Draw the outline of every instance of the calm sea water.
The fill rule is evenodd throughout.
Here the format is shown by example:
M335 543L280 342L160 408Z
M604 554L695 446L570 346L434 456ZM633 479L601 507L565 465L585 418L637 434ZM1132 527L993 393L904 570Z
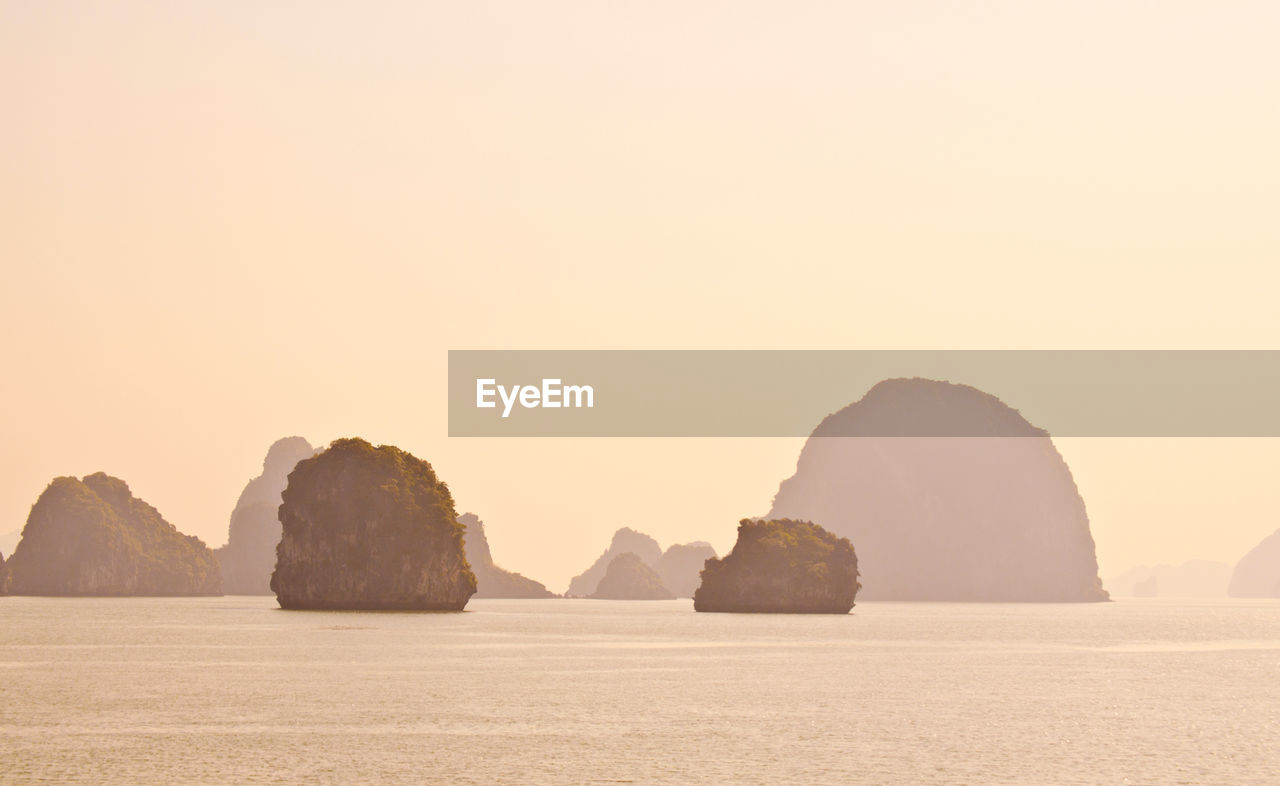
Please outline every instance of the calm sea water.
M1088 605L859 604L850 616L695 615L689 602L473 601L462 614L281 612L271 598L161 599L0 598L0 781L65 781L290 783L295 782L638 782L675 781L918 783L1280 783L1280 601L1133 601Z

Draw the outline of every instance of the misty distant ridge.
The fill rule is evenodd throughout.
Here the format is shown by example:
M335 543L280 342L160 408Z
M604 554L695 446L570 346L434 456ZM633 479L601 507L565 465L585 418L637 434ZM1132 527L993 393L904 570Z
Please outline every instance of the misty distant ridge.
M717 556L709 543L697 541L686 544L674 544L664 552L655 539L626 526L615 532L609 546L594 563L581 574L572 579L566 597L590 597L595 596L612 563L624 554L634 554L643 565L653 570L667 594L674 597L692 597L700 581L700 573L707 559ZM621 569L633 576L643 575L643 572L625 563Z
M1177 566L1162 564L1153 567L1139 566L1104 581L1104 585L1114 596L1125 597L1226 597L1232 567L1226 563L1204 560L1191 560Z

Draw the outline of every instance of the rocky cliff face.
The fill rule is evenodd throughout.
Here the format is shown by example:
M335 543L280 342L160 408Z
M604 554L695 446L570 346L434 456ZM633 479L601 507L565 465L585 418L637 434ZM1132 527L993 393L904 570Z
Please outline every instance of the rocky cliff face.
M604 576L591 597L595 599L628 600L669 600L675 597L662 583L657 573L632 552L625 552L613 558L608 565Z
M848 539L838 537L810 522L784 520L740 521L737 543L724 559L710 559L702 573L702 581L694 595L695 611L720 612L815 613L847 614L853 606L858 589L858 559Z
M824 419L803 448L795 475L782 483L769 516L812 520L856 543L861 561L865 598L891 600L979 601L1095 601L1108 599L1098 577L1095 549L1084 504L1068 468L1049 437L996 398L970 387L921 379L899 379L878 383L862 400Z
M629 528L622 528L615 533L608 549L583 573L572 579L567 593L568 597L588 597L594 594L610 563L614 558L624 553L633 553L647 565L655 565L662 555L662 551L658 543L652 538Z
M221 593L220 573L212 552L197 538L181 534L153 507L133 496L125 481L98 472L81 480L71 477L57 477L41 495L33 507L16 550L8 562L10 593L29 595L217 595Z
M362 439L340 439L319 455L300 461L289 478L280 509L282 533L270 586L285 609L461 610L476 589L476 579L464 557L464 527L457 521L452 496L428 463L392 446L374 447Z
M8 585L6 564L3 555L0 553L0 595L4 595L7 594L7 585Z
M654 568L660 578L663 585L679 598L692 598L700 582L700 576L707 560L716 557L716 552L709 543L699 541L686 544L675 544L669 547L658 560Z
M1244 556L1236 566L1230 580L1228 592L1232 597L1248 598L1253 597L1280 597L1280 530L1277 530Z
M474 598L545 598L556 597L543 584L513 572L502 569L494 564L483 523L475 514L465 513L457 518L465 528L466 557L477 580L477 590Z
M303 437L289 437L277 441L270 447L264 461L262 474L248 482L239 498L230 518L228 543L215 551L221 567L224 593L230 595L271 595L270 582L281 532L278 513L288 476L299 461L314 454L312 446Z

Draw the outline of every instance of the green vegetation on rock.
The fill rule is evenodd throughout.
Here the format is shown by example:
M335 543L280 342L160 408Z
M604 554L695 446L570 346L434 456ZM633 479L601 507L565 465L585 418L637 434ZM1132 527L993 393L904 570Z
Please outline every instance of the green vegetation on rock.
M133 496L126 482L99 472L79 480L73 477L56 477L34 504L17 548L8 562L9 592L22 595L154 596L221 595L220 572L213 554L199 538L182 534L153 507Z
M458 522L450 491L427 462L393 446L373 446L360 438L336 440L326 451L298 463L289 478L280 509L282 535L270 585L283 609L461 610L476 590L476 579L464 555L464 527Z
M740 522L737 543L727 557L709 559L702 573L702 582L694 595L694 610L712 612L849 613L859 588L857 558L851 543L810 522L785 519L756 521L745 519Z

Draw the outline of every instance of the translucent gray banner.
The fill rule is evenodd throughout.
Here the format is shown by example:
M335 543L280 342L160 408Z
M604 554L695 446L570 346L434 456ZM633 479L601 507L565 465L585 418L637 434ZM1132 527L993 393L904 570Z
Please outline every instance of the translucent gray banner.
M959 398L986 398L927 383L878 385L883 381L921 378L969 386L1001 400L1035 426L1055 436L1142 437L1280 437L1280 350L959 351L505 350L453 351L449 352L449 434L456 437L790 437L810 435L824 419L874 391L880 406L861 418L829 419L823 430L831 436L1026 436L1023 419L999 416L999 408L956 408Z

